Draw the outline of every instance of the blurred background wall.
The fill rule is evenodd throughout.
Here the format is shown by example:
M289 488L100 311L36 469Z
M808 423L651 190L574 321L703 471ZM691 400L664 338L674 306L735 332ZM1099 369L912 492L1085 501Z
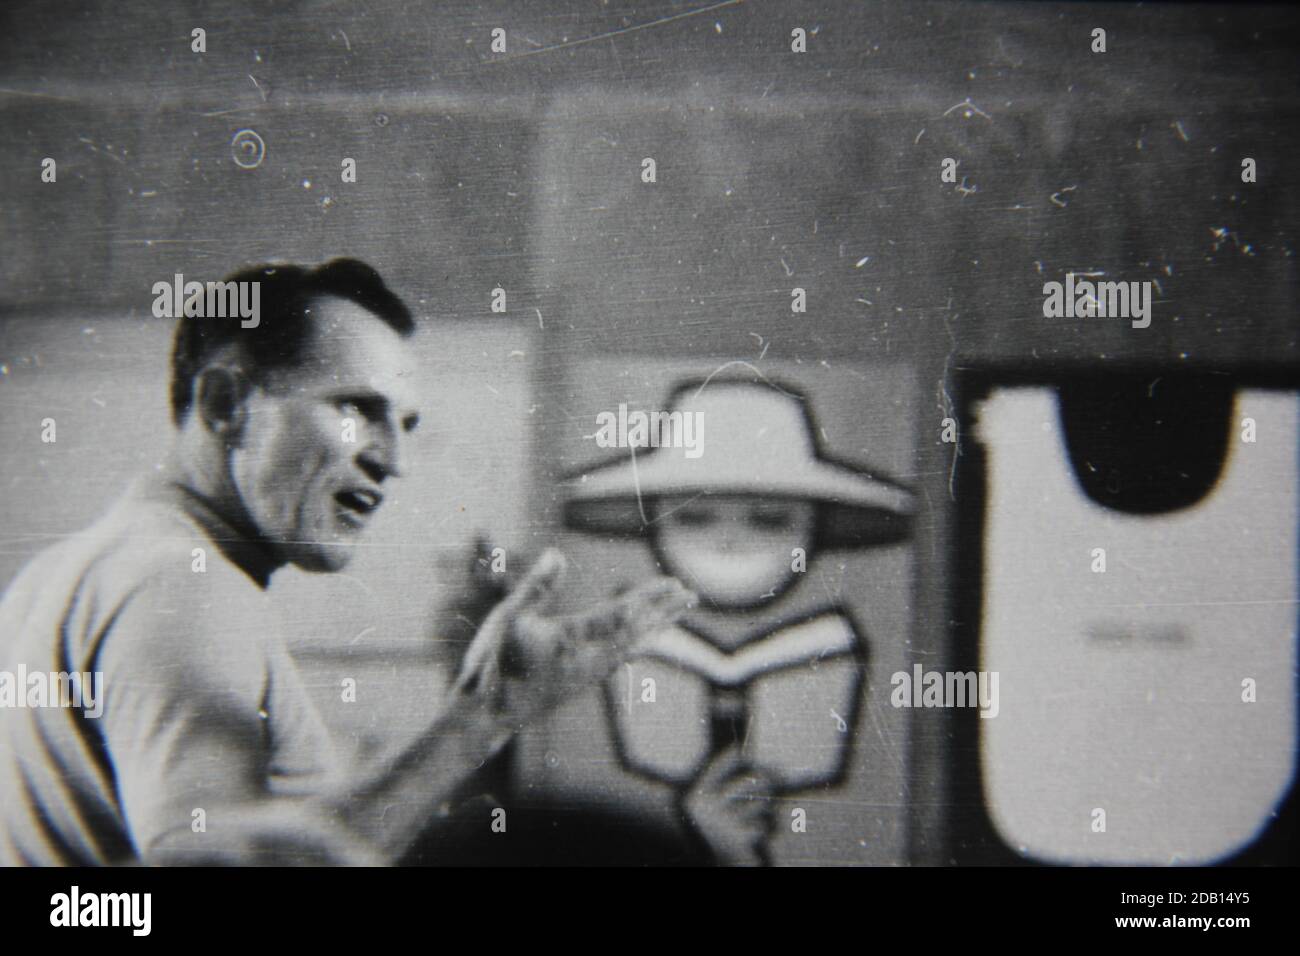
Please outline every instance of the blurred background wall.
M564 1L553 3L172 3L146 6L9 2L0 13L0 527L0 586L47 541L85 526L133 473L156 462L167 436L164 371L171 322L151 316L151 285L178 272L202 282L264 259L317 261L343 253L371 261L430 323L420 341L437 401L416 454L428 479L405 484L349 578L278 580L328 719L370 751L429 711L429 689L403 668L429 662L422 614L441 594L436 562L453 560L477 533L525 554L559 535L556 477L575 463L597 406L590 383L667 367L708 368L737 360L801 376L830 417L845 423L829 450L869 460L872 433L890 434L890 464L921 502L917 533L886 603L891 645L940 670L952 658L956 446L939 441L961 369L983 366L1294 367L1297 360L1296 190L1287 186L1297 147L1294 16L1277 7L1012 3L640 3ZM889 783L854 782L851 796L872 807L870 833L843 819L811 840L808 856L859 862L947 862L948 724L926 712L892 711L873 756ZM1070 271L1159 282L1150 329L1104 319L1043 319L1041 285ZM868 401L858 415L845 381L894 368L897 402ZM363 674L375 705L351 710L337 705L337 676ZM266 146L255 169L235 164L231 139L252 128ZM599 563L598 544L567 538L583 560ZM807 314L791 314L791 288L807 290ZM57 445L39 441L44 417L57 419ZM959 160L956 184L940 180L943 159ZM807 30L807 53L791 53L792 29ZM57 183L41 182L43 158L57 160ZM1090 51L1093 28L1107 30L1107 52ZM1258 182L1241 182L1245 156L1257 160ZM505 29L507 53L491 52L491 30ZM492 289L506 289L507 312L491 312ZM341 182L342 159L356 159L356 183ZM193 28L206 30L206 53L191 52ZM656 160L657 182L640 181L644 158Z

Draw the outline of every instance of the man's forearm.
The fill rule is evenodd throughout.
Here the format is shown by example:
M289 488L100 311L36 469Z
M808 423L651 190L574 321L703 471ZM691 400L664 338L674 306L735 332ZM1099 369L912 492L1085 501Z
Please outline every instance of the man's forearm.
M445 804L449 803L472 775L503 747L513 732L485 695L453 689L447 706L413 744L369 774L360 784L353 783L330 800L332 810L340 815L352 831L375 848L387 861L396 863Z

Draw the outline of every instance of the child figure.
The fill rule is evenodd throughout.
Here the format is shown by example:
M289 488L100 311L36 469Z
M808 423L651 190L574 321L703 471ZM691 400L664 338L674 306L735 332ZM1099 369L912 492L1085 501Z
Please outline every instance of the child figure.
M867 644L847 615L831 601L794 620L782 601L818 550L890 545L906 538L913 499L899 484L820 455L806 399L789 389L755 381L717 380L678 387L669 408L702 424L703 445L687 450L661 435L659 447L590 471L571 484L565 519L571 527L592 533L645 535L663 569L699 594L700 607L676 626L653 635L607 687L606 707L624 767L672 786L688 822L722 862L768 862L772 798L841 781L858 712L867 657Z

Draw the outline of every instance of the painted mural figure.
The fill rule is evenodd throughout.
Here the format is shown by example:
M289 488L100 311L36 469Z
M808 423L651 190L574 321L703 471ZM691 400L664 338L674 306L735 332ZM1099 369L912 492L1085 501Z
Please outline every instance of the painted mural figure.
M589 532L643 536L661 565L700 595L700 609L678 624L653 634L606 688L606 709L625 768L674 786L686 818L724 861L770 862L767 845L774 824L766 798L837 784L847 767L868 658L867 640L833 598L796 618L781 608L816 554L827 549L876 547L906 538L913 498L896 482L820 455L808 401L794 390L764 382L717 380L678 387L668 406L704 426L700 447L666 441L645 452L632 448L618 461L588 472L572 484L566 514L569 525Z

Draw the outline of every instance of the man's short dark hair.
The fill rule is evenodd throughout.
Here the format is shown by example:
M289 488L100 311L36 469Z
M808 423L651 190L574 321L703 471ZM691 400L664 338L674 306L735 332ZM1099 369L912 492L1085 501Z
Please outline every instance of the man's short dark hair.
M178 427L185 421L193 401L194 380L212 355L229 344L237 345L245 363L244 369L255 381L260 373L275 368L293 367L299 360L310 329L307 310L313 301L323 296L337 296L361 305L404 337L413 334L416 325L408 307L386 285L376 270L355 258L337 258L314 268L277 264L254 266L226 277L224 283L259 282L259 323L252 327L243 327L239 320L181 316L175 335L172 357L171 403L173 420Z

